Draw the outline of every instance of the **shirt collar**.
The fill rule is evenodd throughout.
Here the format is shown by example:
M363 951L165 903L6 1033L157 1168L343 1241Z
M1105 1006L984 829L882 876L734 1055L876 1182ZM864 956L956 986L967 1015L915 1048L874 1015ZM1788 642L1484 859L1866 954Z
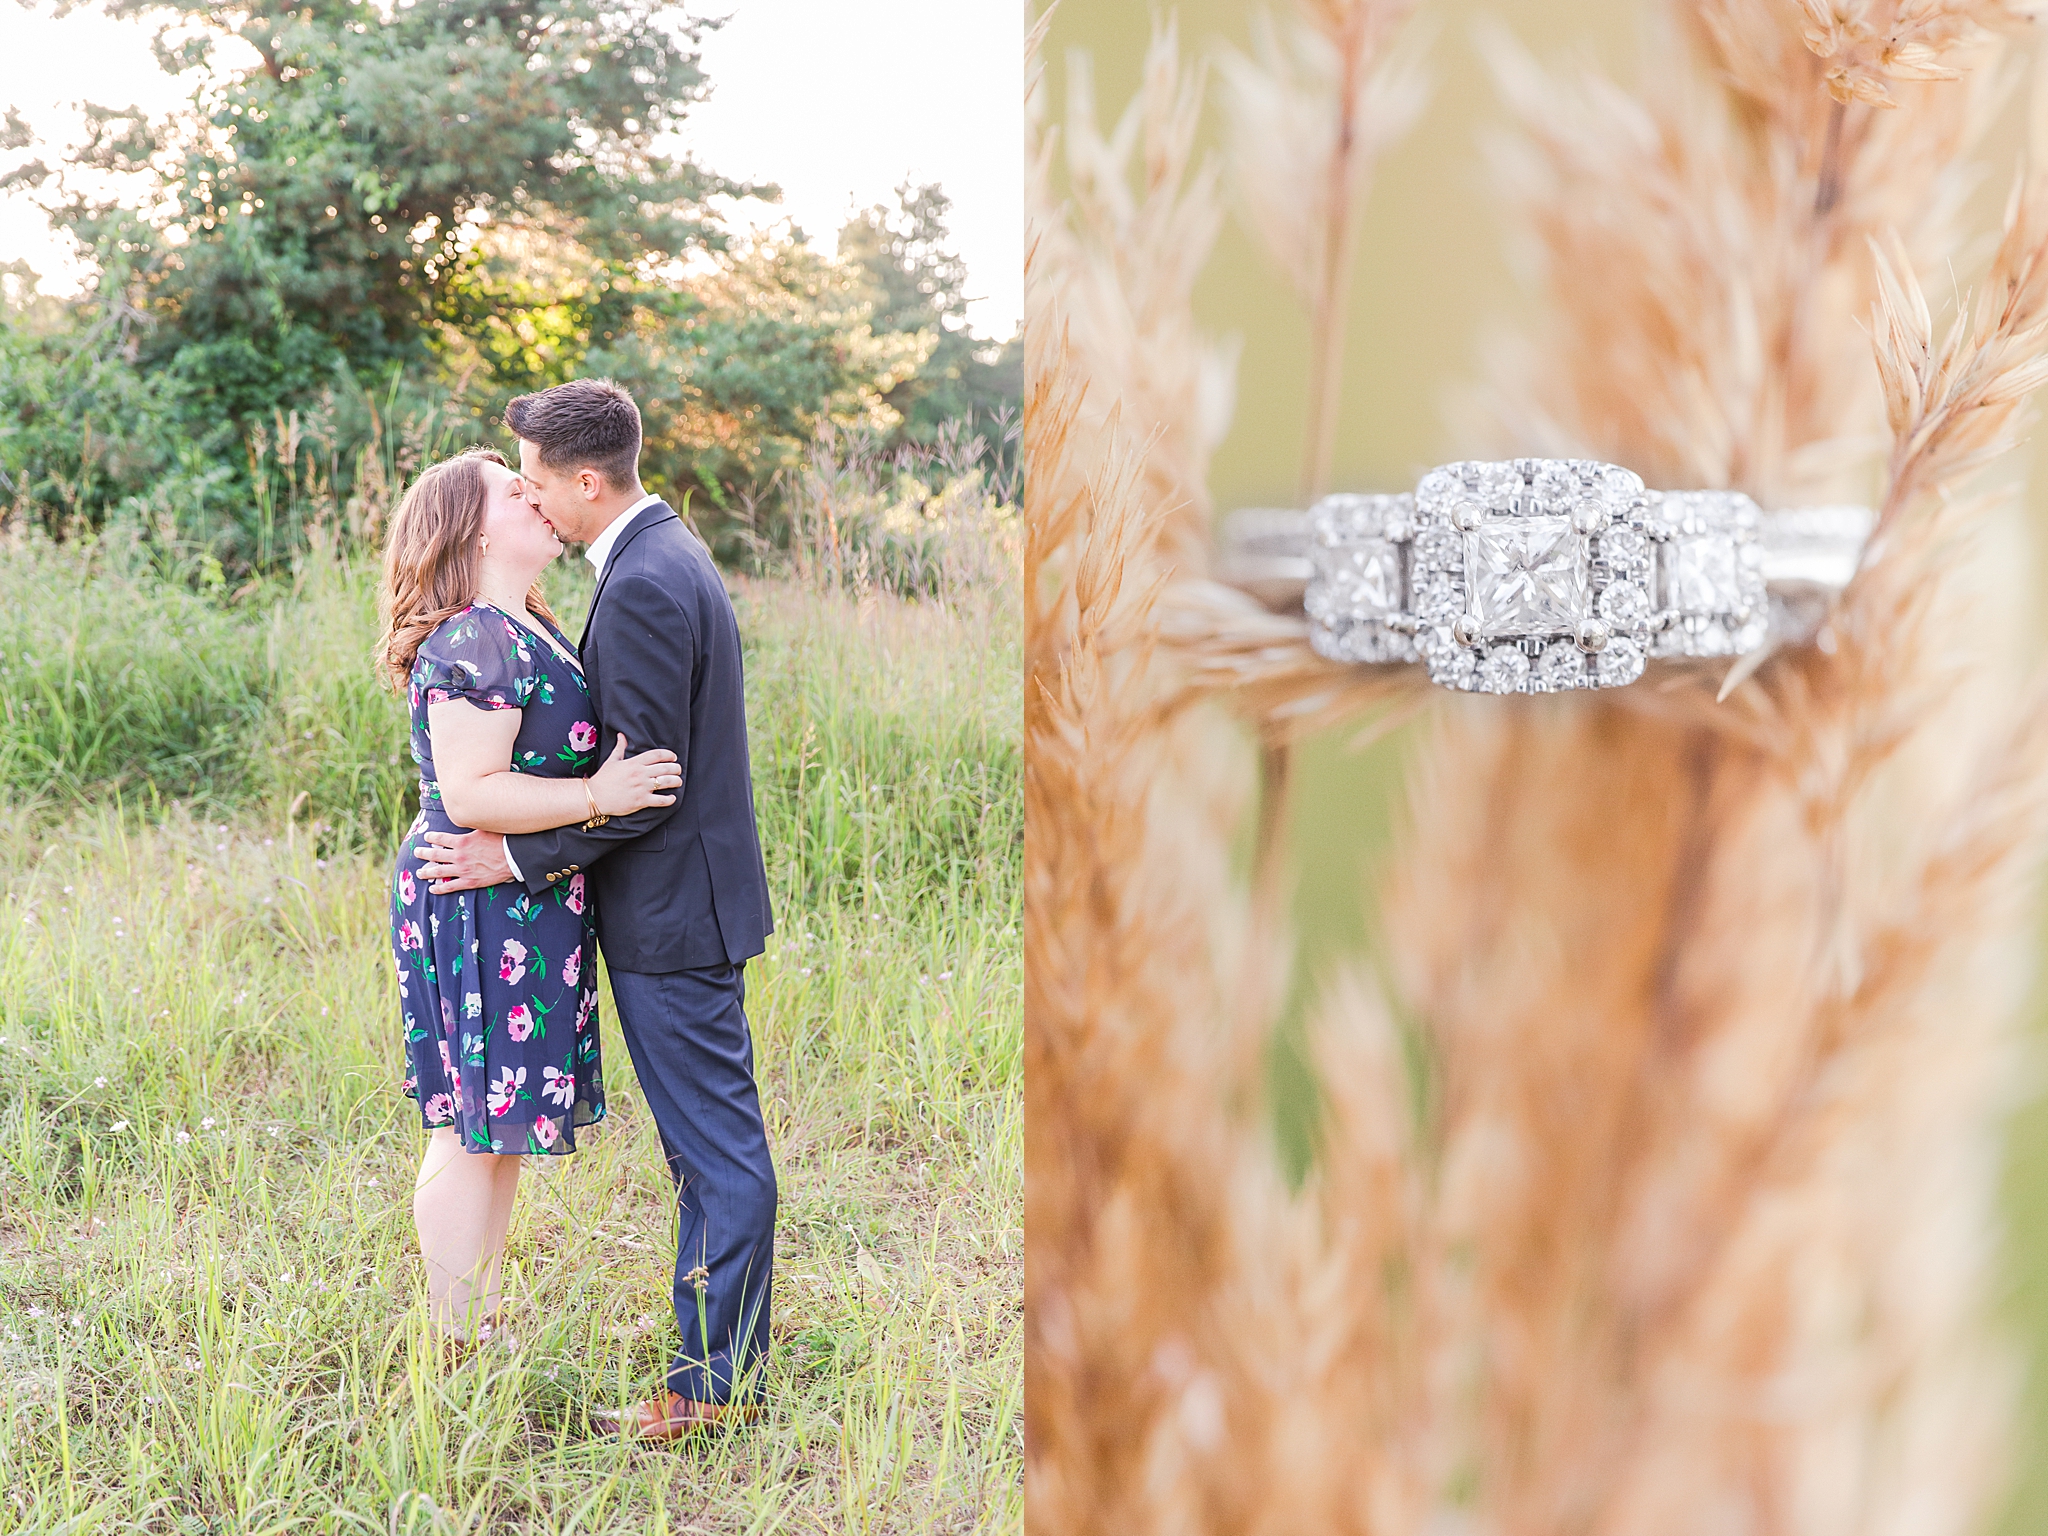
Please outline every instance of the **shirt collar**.
M612 521L586 548L585 558L591 563L598 575L602 576L614 546L629 524L641 511L663 500L658 494L648 493Z

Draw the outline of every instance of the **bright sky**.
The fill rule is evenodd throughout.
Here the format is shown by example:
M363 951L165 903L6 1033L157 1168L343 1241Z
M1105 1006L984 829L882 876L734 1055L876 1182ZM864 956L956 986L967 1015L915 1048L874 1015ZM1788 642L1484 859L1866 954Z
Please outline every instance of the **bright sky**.
M952 201L951 239L969 269L970 316L977 332L1001 338L1012 334L1021 316L1022 6L1011 0L716 0L705 10L732 18L704 39L703 62L715 95L692 113L684 140L703 164L730 177L779 183L785 195L780 207L740 206L733 219L742 226L789 217L826 251L850 210L891 200L898 181L939 182ZM114 21L86 8L54 20L47 0L34 11L0 0L0 104L16 107L43 139L61 144L80 133L79 100L165 112L185 95L154 63L147 24ZM19 197L0 196L0 261L26 259L55 294L75 289L78 271L68 241L53 235L39 212Z

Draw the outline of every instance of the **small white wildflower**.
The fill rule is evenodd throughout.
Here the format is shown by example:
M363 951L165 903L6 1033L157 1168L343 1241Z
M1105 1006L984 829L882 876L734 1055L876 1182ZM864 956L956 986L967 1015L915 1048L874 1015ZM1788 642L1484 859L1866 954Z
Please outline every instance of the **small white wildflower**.
M42 1309L38 1306L31 1305L27 1310L27 1315L32 1318L41 1317L43 1313Z
M107 1085L107 1079L103 1076L97 1076L94 1080L94 1086L98 1088L105 1088Z
M128 1120L122 1119L113 1123L110 1129L116 1133L124 1131L128 1128L129 1124Z
M323 1006L320 1011L322 1017L328 1017L330 1012L329 1007Z
M800 974L804 976L808 976L812 973L810 967L800 968Z
M953 974L950 970L939 973L938 979L941 981L946 981L951 979Z
M268 1128L268 1136L274 1139L278 1137L281 1133L281 1127L274 1125Z
M213 1128L217 1122L213 1117L207 1117L202 1120L202 1130Z
M377 1188L378 1180L373 1177L367 1180L367 1188Z
M63 886L63 893L68 895L74 893L74 887L70 885Z
M285 1283L290 1283L294 1281L294 1272L290 1270L285 1270L280 1273L280 1280Z
M181 1128L175 1135L175 1141L179 1144L187 1144L191 1139L190 1134Z

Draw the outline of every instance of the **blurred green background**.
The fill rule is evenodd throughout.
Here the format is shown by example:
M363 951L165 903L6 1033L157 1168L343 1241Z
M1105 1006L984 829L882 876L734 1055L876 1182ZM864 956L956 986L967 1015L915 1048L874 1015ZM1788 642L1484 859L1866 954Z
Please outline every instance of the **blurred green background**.
M1621 0L1435 0L1409 24L1433 35L1426 65L1434 90L1416 126L1381 162L1365 212L1346 336L1346 366L1331 486L1389 490L1411 484L1421 469L1461 454L1450 422L1452 397L1478 375L1481 339L1526 301L1512 271L1506 232L1491 209L1482 140L1504 117L1472 39L1475 25L1498 24L1547 62L1582 59L1632 83L1647 7ZM1309 342L1305 313L1291 289L1234 216L1223 231L1195 294L1198 321L1208 334L1240 341L1235 412L1209 479L1217 508L1292 503L1305 431ZM1292 845L1304 993L1328 961L1372 944L1368 890L1390 835L1407 744L1400 733L1365 751L1348 751L1345 731L1314 741L1299 756ZM2036 1095L2012 1122L2006 1183L2009 1229L2001 1303L2032 1355L2026 1419L2016 1448L2016 1484L1999 1536L2048 1533L2048 1107ZM1067 54L1082 49L1092 56L1099 117L1107 128L1134 94L1157 7L1140 0L1068 0L1052 16L1045 52L1053 122L1065 115ZM1189 0L1175 7L1185 56L1206 59L1220 42L1248 51L1256 6L1241 0ZM1988 144L1976 228L1995 222L2025 130L2025 94L2016 91ZM1304 1155L1307 1083L1283 1050L1281 1138L1293 1156ZM1212 74L1203 137L1218 146L1223 124Z

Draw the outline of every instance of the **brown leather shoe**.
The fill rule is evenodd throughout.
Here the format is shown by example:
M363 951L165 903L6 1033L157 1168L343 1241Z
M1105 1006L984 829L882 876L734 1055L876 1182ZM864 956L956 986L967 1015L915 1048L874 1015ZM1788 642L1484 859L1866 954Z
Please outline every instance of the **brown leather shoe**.
M667 1391L659 1398L643 1401L621 1415L598 1410L589 1416L593 1427L642 1439L666 1441L725 1424L756 1422L762 1413L758 1405L719 1404L689 1398Z

